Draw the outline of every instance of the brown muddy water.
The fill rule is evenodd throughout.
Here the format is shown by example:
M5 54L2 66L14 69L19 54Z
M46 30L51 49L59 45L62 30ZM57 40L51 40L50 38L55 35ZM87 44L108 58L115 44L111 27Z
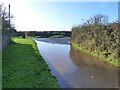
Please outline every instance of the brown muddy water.
M57 38L53 39L45 38L35 38L35 42L37 43L37 46L41 54L45 60L49 67L53 76L57 78L60 87L63 88L117 88L118 86L118 72L117 68L108 63L107 63L102 60L97 59L99 58L94 57L76 49L69 44L69 38Z

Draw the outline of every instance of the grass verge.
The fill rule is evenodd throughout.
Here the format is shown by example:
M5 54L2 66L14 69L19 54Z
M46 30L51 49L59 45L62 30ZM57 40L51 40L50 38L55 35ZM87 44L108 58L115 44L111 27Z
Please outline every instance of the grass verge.
M85 52L86 53L90 54L101 59L102 60L103 60L112 64L115 66L120 67L120 61L119 63L120 59L113 59L112 57L106 58L104 57L102 53L100 54L99 55L97 51L95 51L93 52L89 50L85 49L85 47L79 44L77 44L73 42L71 42L72 46L80 50Z
M34 40L30 39L14 38L13 37L13 42L8 45L3 51L2 70L2 87L5 88L59 88L58 84L56 80L51 74L49 69L46 63L43 59L39 52L35 43Z
M56 35L48 37L49 38L65 38L67 36L61 35Z

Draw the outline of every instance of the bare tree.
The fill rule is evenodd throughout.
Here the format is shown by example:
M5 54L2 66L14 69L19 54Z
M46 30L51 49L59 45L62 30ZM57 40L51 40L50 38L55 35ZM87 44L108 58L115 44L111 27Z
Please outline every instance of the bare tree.
M91 25L96 24L107 24L108 22L108 16L99 14L94 16L88 20L87 21L87 22L90 26L91 23Z
M1 8L1 12L0 15L2 19L2 27L5 28L12 28L10 22L10 18L13 18L13 15L9 15L11 14L7 11L7 7L5 6L3 5L5 4L0 4Z

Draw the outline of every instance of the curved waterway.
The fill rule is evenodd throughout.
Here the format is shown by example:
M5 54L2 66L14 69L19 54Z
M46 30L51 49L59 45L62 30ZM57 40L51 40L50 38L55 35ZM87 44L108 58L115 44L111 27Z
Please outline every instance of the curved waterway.
M45 60L49 67L53 76L57 78L60 87L63 88L117 88L118 86L118 72L117 68L108 63L107 63L102 60L97 59L99 58L94 57L76 49L69 44L69 38L35 38L35 42L37 43L37 46L41 54Z

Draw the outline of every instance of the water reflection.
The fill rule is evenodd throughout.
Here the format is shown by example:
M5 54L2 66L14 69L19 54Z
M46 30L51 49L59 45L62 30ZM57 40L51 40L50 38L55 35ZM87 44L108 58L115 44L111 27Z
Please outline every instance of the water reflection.
M58 40L49 39L45 39L43 38L42 40L38 39L40 40L36 41L38 48L41 54L49 66L50 70L51 68L51 73L55 76L58 81L60 86L63 88L71 88L69 87L76 88L113 88L118 86L118 73L117 68L116 68L110 64L106 63L101 60L98 60L98 58L91 56L87 54L76 49L67 43L64 43L65 40L65 42L68 40L64 39L62 39L58 44ZM53 42L55 43L57 44L53 44ZM46 42L48 43L45 43Z
M98 86L105 87L118 87L118 68L110 64L105 62L106 61L101 60L98 58L85 53L86 52L81 51L77 49L72 46L70 46L70 55L72 62L80 68L88 72L91 76L91 78L95 80L100 85ZM91 81L92 84L92 81L88 78L88 81Z
M86 53L77 49L71 45L70 48L70 55L71 59L73 62L73 64L74 62L77 66L82 67L88 66L86 67L90 66L89 67L97 68L101 69L99 68L104 69L112 71L115 71L113 70L118 71L118 68L115 66L109 63L107 63L107 62L96 57Z

